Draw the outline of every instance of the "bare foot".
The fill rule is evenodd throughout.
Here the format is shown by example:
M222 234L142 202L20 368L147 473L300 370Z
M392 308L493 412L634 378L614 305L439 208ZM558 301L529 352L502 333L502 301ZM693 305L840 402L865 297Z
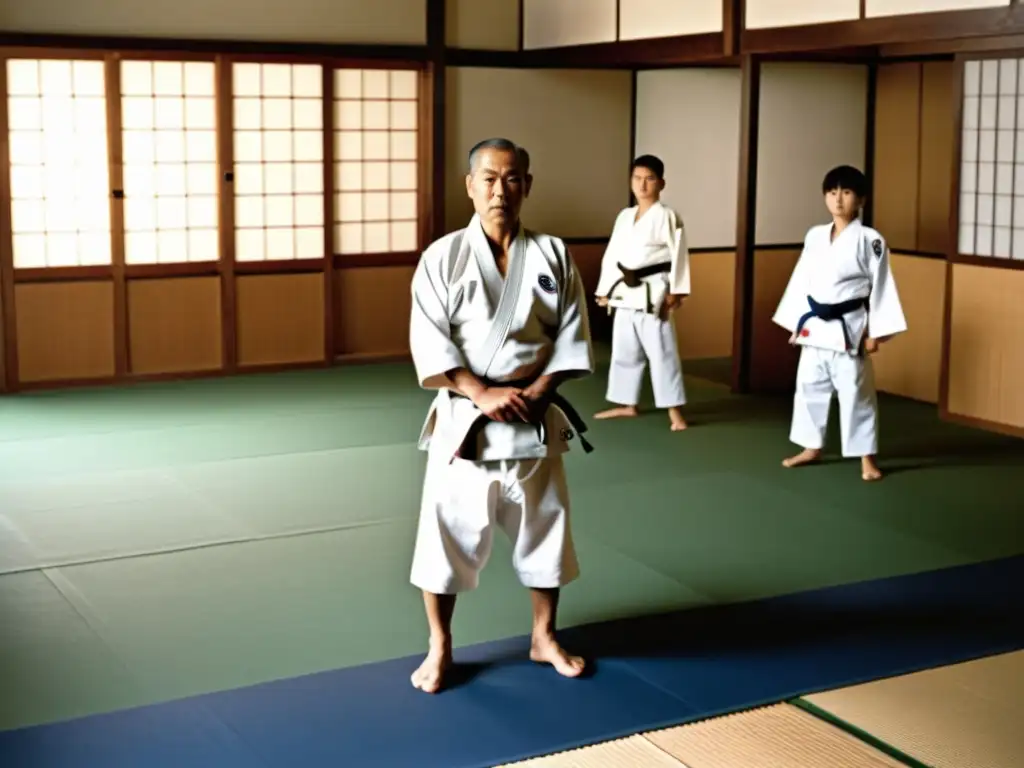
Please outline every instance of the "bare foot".
M638 410L636 406L623 406L610 409L597 413L594 417L598 419L630 418L638 416Z
M547 663L552 665L558 673L566 677L574 678L579 676L584 671L585 663L581 657L570 655L559 645L553 636L537 635L532 638L530 656L531 660L538 663Z
M430 649L425 659L416 671L411 676L411 682L414 687L427 693L437 693L442 687L445 675L452 664L451 640L435 642L431 640Z
M670 421L670 427L673 432L686 430L688 426L679 408L677 407L672 407L668 409L668 413Z
M883 474L877 465L873 456L866 456L861 459L862 467L862 480L870 482L880 480Z
M785 459L782 463L784 467L791 468L816 462L820 457L821 451L816 449L806 449L794 456Z

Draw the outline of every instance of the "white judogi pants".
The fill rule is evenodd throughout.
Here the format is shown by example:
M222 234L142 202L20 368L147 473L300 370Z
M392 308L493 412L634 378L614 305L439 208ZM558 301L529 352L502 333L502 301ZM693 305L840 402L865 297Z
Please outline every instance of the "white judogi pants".
M564 586L580 574L571 533L569 497L562 456L540 459L476 462L457 459L450 463L450 456L431 449L429 454L411 573L411 583L422 590L436 594L450 594L476 589L480 575L490 556L495 526L501 527L513 544L512 565L521 583L530 588L554 588Z
M650 363L652 386L656 408L666 408L685 405L686 401L685 388L673 321L637 310L627 309L615 309L613 325L612 354L606 398L611 402L627 406L638 405L646 364Z
M845 353L804 346L801 351L796 378L796 386L790 440L805 449L823 449L833 393L838 395L843 457L860 457L876 454L878 449L877 424L877 400L872 362L867 355L858 357Z

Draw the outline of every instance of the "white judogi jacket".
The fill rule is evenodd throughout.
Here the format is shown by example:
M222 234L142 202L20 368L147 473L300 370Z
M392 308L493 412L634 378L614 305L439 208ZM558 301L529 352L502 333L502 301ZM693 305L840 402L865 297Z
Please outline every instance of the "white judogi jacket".
M907 330L907 324L890 267L890 256L887 244L877 231L855 219L832 241L832 223L812 227L807 233L803 249L772 321L796 335L798 344L831 351L857 353L866 334L875 338L893 335ZM821 305L832 305L832 314L843 319L827 320L813 313L811 300ZM819 308L819 314L829 315L829 307ZM849 308L834 306L851 301ZM851 306L856 300L863 300L860 306Z
M431 244L422 255L412 280L411 351L421 387L438 390L420 437L421 450L440 440L439 448L454 456L481 413L471 401L452 391L445 373L462 367L491 382L529 382L545 374L564 373L576 378L594 372L594 360L583 284L564 243L560 239L521 228L511 247L506 278L501 277L478 216L474 216L466 229L447 235ZM477 461L541 458L565 452L574 434L562 409L552 406L548 409L542 434L535 425L488 421L478 439L474 455Z
M683 221L675 211L658 201L637 220L638 206L629 207L621 211L617 217L603 259L596 296L609 298L609 312L615 308L634 309L658 315L667 293L688 295L690 291L690 268ZM632 271L660 264L669 265L668 271L642 278L640 286L632 287L626 285L620 265Z

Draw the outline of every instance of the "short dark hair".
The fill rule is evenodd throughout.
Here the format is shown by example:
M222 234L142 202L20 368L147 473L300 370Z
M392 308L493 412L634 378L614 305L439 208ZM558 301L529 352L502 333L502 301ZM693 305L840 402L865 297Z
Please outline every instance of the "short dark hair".
M659 158L650 154L646 154L638 157L633 160L630 169L631 174L637 168L644 168L654 173L658 179L664 179L664 162Z
M860 198L866 197L868 189L867 179L861 171L854 167L847 165L843 165L834 168L825 175L822 185L822 193L826 194L832 190L841 189L850 190Z
M500 137L494 137L480 141L471 148L468 154L468 161L470 174L474 171L478 155L483 151L489 149L512 152L516 155L523 175L529 173L530 155L526 150L508 139Z

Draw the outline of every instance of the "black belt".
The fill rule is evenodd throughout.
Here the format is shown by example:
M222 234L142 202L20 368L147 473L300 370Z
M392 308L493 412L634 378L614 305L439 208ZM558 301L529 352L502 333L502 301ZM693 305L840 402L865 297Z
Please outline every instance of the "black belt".
M620 263L616 264L622 274L621 282L625 283L627 287L634 288L639 286L642 279L656 274L671 272L671 262L663 262L635 269L630 269L625 267Z
M662 262L635 269L630 269L625 267L620 263L616 264L623 276L614 282L607 292L607 296L611 296L618 284L622 283L631 288L641 287L643 278L662 273L667 273L671 271L671 262ZM648 309L650 309L650 289L648 285L647 290L647 301Z
M585 453L593 452L593 447L582 434L588 430L587 425L576 410L563 395L556 392L545 397L549 405L554 405L561 409L579 437L580 441ZM471 425L466 434L454 457L472 461L477 460L477 447L478 437L491 419L482 413ZM483 381L484 385L488 387L503 387L524 388L529 383L517 382L505 382ZM541 443L545 441L545 427L544 420L542 415L536 426ZM453 396L469 399L461 393L451 390Z
M816 302L812 297L807 296L810 310L801 317L797 325L795 333L799 335L807 321L812 317L816 317L825 321L839 321L843 331L845 347L848 352L852 349L848 328L845 319L845 315L862 307L867 307L869 303L869 297L857 298L834 304L827 304Z

